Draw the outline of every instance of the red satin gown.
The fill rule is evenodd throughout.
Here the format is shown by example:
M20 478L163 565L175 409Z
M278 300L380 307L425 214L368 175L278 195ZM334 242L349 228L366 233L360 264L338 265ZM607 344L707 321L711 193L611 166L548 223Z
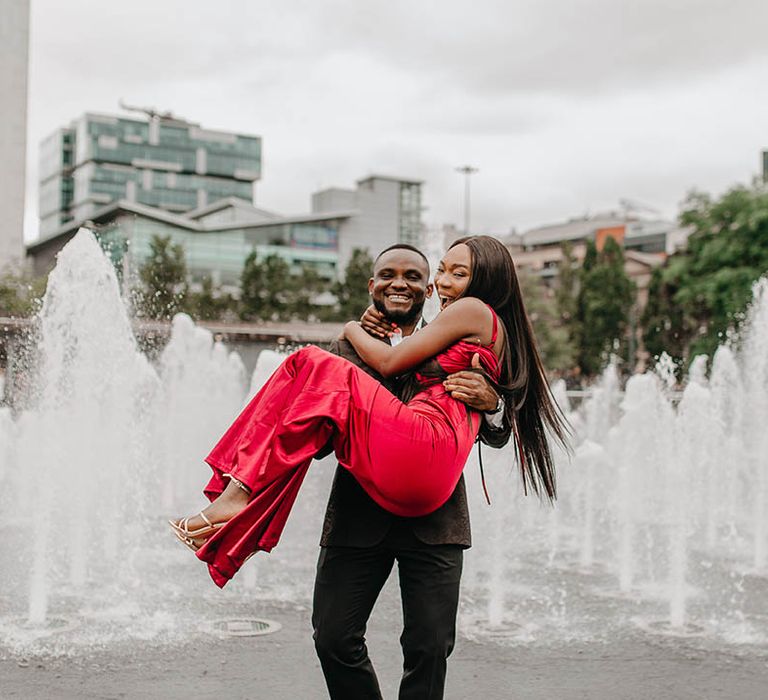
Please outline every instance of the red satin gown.
M198 558L207 563L214 582L222 588L254 551L269 551L276 545L312 458L331 440L340 464L349 470L375 502L396 515L410 517L424 516L440 507L453 493L479 429L480 416L446 393L440 380L416 375L425 388L406 404L349 361L310 345L288 356L229 428L206 459L214 473L204 493L212 500L222 493L231 474L250 488L252 497L247 506L216 533L197 552ZM498 319L494 312L492 341L488 346L460 341L435 357L446 374L469 368L473 354L479 353L482 367L497 381L500 367L492 348L496 340Z

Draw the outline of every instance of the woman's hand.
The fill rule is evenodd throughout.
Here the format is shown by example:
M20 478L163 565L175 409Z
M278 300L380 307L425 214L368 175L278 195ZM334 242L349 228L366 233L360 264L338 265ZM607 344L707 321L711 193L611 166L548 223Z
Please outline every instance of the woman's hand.
M393 330L398 326L386 320L385 315L376 309L372 304L365 311L361 317L360 322L364 330L374 337L383 338L391 337Z

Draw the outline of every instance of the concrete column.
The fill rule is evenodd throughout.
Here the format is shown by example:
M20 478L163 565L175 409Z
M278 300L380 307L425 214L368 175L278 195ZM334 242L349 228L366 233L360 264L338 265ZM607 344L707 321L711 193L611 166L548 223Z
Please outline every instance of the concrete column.
M29 15L29 0L0 0L0 180L0 274L6 267L19 265L24 260L23 226L25 201L27 107Z

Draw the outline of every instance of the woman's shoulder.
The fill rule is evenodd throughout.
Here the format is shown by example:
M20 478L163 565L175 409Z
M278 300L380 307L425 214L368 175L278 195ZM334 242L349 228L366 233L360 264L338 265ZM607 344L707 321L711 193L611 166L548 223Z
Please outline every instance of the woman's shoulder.
M453 302L440 313L441 321L460 330L468 335L477 334L483 337L492 328L494 312L487 304L475 297L463 297Z
M477 297L462 297L449 305L444 311L450 311L451 314L460 313L472 313L484 318L486 317L490 318L494 313L491 307Z

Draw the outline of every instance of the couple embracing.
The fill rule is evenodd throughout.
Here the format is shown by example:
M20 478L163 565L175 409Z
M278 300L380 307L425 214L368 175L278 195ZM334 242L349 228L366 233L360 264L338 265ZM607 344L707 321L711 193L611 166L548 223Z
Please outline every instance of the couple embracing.
M509 251L497 239L476 235L455 242L441 260L433 281L441 309L435 320L417 331L424 298L432 293L428 262L418 250L401 244L388 249L377 257L369 287L374 303L359 322L349 322L330 353L309 345L288 357L236 419L206 459L214 474L204 492L213 502L198 515L171 522L175 532L207 565L214 581L222 587L254 552L275 547L312 458L334 450L339 463L323 530L315 590L313 618L316 646L332 699L381 698L364 642L366 623L379 592L397 559L404 610L402 699L443 698L446 660L453 647L463 549L469 546L469 523L462 471L475 440L502 447L513 433L523 486L551 499L555 496L554 467L546 430L564 441L567 428L548 386Z

